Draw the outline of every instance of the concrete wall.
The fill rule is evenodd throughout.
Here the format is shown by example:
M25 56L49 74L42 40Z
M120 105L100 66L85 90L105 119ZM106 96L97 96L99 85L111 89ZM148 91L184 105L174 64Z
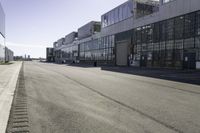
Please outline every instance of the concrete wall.
M0 32L5 38L5 14L3 9L0 3Z
M5 14L1 5L0 3L0 62L6 61L5 60Z
M106 36L115 34L125 31L129 31L127 30L133 29L133 22L134 18L132 17L130 18L129 18L120 22L109 26L102 29L101 32L101 36Z
M6 47L5 48L5 61L13 61L14 59L14 52Z

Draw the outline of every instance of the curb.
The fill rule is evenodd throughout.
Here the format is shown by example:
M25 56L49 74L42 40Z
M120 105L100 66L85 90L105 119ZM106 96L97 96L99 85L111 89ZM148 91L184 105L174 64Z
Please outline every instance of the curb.
M25 88L24 73L24 65L22 62L22 67L21 67L17 83L13 100L12 105L10 112L9 118L7 126L6 133L29 133L29 121L28 114L27 97Z
M6 130L8 123L10 113L14 97L15 92L19 78L19 76L23 63L22 61L19 66L19 69L17 66L17 69L13 76L11 76L10 80L4 89L4 90L1 96L0 101L1 102L0 105L1 110L0 119L0 133L5 133L6 131Z

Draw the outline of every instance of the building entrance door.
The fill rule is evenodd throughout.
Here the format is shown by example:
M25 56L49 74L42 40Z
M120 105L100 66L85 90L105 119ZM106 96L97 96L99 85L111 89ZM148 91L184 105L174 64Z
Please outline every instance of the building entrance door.
M184 58L183 64L183 68L186 69L196 69L196 53L184 53L184 56L183 60Z
M128 43L129 45L128 41L125 41L121 42L117 42L116 45L116 65L121 66L127 66L128 64Z

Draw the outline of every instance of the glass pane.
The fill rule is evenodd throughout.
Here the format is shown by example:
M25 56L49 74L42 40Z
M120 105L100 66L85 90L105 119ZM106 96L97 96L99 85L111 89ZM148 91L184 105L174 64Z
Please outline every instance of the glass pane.
M184 27L184 17L183 16L175 18L175 39L183 39Z
M184 36L186 38L190 38L194 36L195 30L195 13L191 13L193 14L189 14L185 16L185 19L184 28L185 26L184 33L185 31Z
M118 12L119 14L119 9L117 7L114 11L115 15L114 14L115 18L114 21L115 23L119 22L119 16Z
M166 21L162 21L161 23L160 21L160 39L161 41L165 41L166 35Z
M133 3L132 2L128 2L128 17L134 16L133 15Z
M200 49L200 37L196 37L195 42L195 47Z
M166 41L166 49L169 50L173 50L174 46L174 41L172 40L168 41Z
M166 23L166 40L172 40L174 37L174 19L169 19L171 20L167 20Z
M175 49L183 49L183 39L179 40L175 40Z
M185 39L184 42L184 49L190 48L194 48L194 38L188 38L190 39Z
M200 11L196 13L196 35L200 35Z
M126 4L124 5L123 6L123 20L127 18L128 18L128 8Z
M115 24L114 23L115 16L114 18L115 14L114 10L112 11L111 12L111 17L110 15L111 19L111 24Z
M153 42L159 42L160 38L160 33L159 29L160 31L159 27L159 23L155 23L154 25L153 34Z
M123 20L123 8L121 7L119 7L119 21Z

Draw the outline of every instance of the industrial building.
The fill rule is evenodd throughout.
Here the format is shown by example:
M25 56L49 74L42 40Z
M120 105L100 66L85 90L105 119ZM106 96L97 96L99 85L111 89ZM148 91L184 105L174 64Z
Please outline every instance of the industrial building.
M52 48L46 48L46 61L49 62L55 62L54 49Z
M0 3L0 62L4 62L5 60L5 14L3 9Z
M0 62L6 62L13 61L13 57L14 55L13 51L6 47L5 46L5 14L3 9L0 3Z
M78 63L94 63L108 65L126 66L149 67L164 68L187 69L200 69L200 0L162 0L158 1L152 0L129 0L101 16L101 22L91 22L78 29L78 33L74 32L61 39L54 43L55 59L57 63L75 62Z
M6 46L5 49L5 62L13 61L14 59L14 52L8 48Z

